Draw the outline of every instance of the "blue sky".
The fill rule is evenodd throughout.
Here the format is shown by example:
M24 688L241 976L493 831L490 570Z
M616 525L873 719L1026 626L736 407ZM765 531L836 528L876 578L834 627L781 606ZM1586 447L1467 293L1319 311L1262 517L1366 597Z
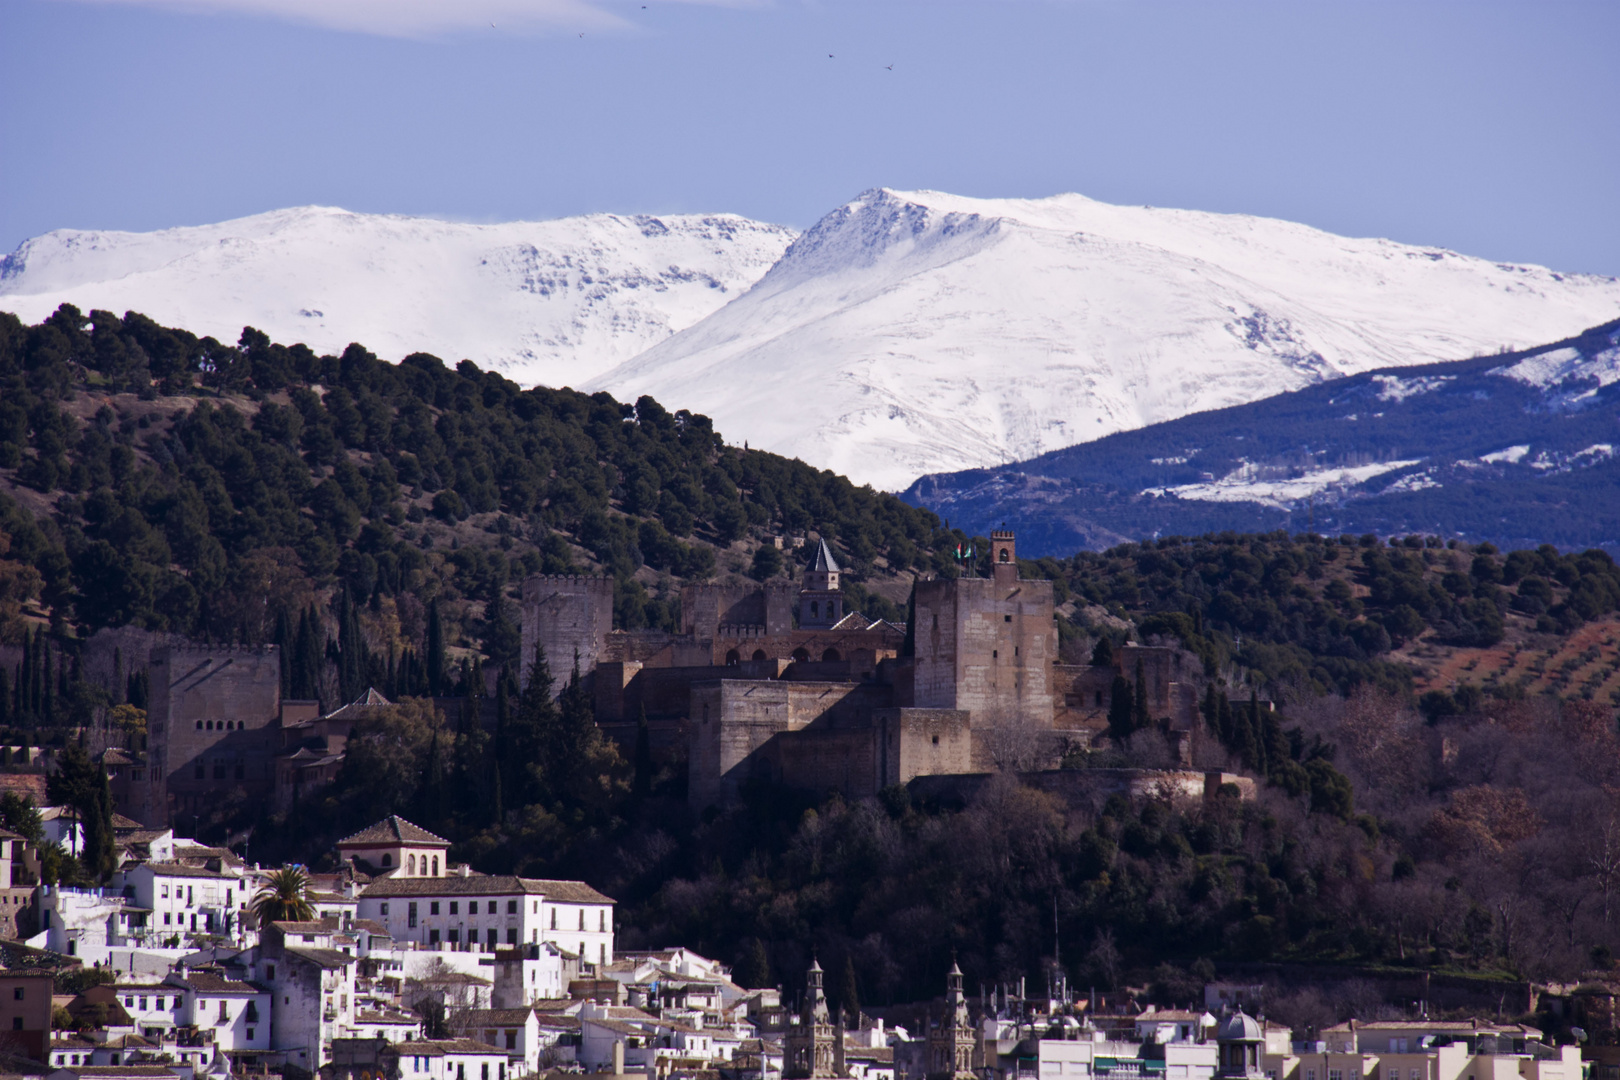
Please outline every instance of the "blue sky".
M0 250L54 227L145 229L213 221L307 202L480 221L590 213L724 210L801 226L867 187L932 188L979 196L1037 196L1072 190L1107 201L1254 213L1558 269L1620 274L1620 1L1592 2L1141 2L1085 0L784 0L728 3L594 0L0 0Z

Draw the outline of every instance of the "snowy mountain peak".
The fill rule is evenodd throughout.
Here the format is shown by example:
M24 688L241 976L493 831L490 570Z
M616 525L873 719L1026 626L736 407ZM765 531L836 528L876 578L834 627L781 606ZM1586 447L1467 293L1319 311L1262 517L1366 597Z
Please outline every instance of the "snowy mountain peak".
M355 340L390 358L426 350L451 361L467 357L525 383L574 384L613 366L711 313L759 279L796 236L792 230L731 215L599 215L539 222L469 224L400 215L363 214L332 207L308 206L274 211L212 225L139 233L63 229L29 240L0 262L0 307L35 322L64 301L89 309L137 310L160 321L233 342L248 324L284 341L303 341L321 352L336 352Z
M1236 404L1372 368L1458 359L1568 336L1620 313L1620 281L1559 273L1374 239L1348 239L1302 225L1257 217L1107 204L1073 194L1035 200L976 199L936 192L874 189L833 210L802 235L758 285L717 312L588 384L623 397L646 393L706 411L727 435L895 490L922 474L1004 463L1190 413Z

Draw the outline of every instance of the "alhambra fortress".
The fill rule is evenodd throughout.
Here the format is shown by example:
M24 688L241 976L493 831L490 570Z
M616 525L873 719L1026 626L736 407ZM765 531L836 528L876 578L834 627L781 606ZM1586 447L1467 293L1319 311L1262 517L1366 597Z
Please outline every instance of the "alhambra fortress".
M567 671L577 654L602 729L628 750L645 715L655 755L688 763L689 799L695 809L732 803L750 782L856 799L898 784L935 797L964 797L993 773L1016 769L1027 783L1061 794L1081 783L1096 791L1200 798L1228 783L1250 793L1251 780L1190 768L1198 724L1194 664L1175 648L1127 645L1104 667L1059 663L1051 583L1020 578L1012 532L993 532L991 574L916 581L913 629L846 610L837 560L825 540L816 542L800 582L782 578L741 585L695 584L683 588L680 632L614 630L612 578L535 576L523 583L523 657L541 648L556 672ZM156 647L149 658L152 695L149 753L108 762L119 812L156 828L206 812L226 794L285 806L335 779L352 725L388 702L374 691L323 716L317 702L282 699L277 647L184 645ZM1119 673L1132 680L1141 665L1153 717L1166 741L1163 769L1059 769L1064 754L1089 747L1105 733L1111 683Z

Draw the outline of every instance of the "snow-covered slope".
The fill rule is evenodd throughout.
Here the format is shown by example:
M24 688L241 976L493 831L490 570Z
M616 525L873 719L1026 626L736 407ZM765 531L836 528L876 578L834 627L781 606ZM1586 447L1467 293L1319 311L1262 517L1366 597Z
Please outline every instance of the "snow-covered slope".
M1102 204L1074 194L1033 201L971 199L933 192L874 190L835 210L799 238L759 284L712 315L588 384L626 398L643 393L710 414L729 439L796 456L880 487L901 488L920 475L1014 460L1194 412L1254 400L1319 381L1380 367L1455 359L1558 339L1620 315L1620 281L1505 264L1375 239L1347 239L1293 223L1253 217Z
M451 363L464 358L502 371L523 384L577 385L701 319L750 286L776 261L793 237L793 230L729 215L664 217L599 215L550 221L479 225L306 206L206 226L142 233L59 230L26 242L0 263L0 308L36 322L65 301L84 309L136 310L161 322L235 343L244 325L255 326L282 342L302 341L321 352L337 351L356 340L389 360L426 350Z

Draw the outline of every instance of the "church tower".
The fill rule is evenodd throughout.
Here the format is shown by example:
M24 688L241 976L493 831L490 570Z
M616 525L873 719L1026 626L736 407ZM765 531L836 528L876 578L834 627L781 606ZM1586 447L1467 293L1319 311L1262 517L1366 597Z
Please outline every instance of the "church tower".
M963 988L963 974L953 957L953 966L948 974L946 1012L940 1024L928 1032L929 1054L928 1080L974 1080L974 1055L976 1040Z
M790 1025L784 1036L783 1080L820 1080L845 1076L843 1033L840 1026L832 1023L824 992L823 970L814 958L807 974L806 996L800 1015Z
M839 583L840 569L825 539L821 539L811 563L803 575L799 606L799 625L801 629L828 629L844 618L843 599Z

